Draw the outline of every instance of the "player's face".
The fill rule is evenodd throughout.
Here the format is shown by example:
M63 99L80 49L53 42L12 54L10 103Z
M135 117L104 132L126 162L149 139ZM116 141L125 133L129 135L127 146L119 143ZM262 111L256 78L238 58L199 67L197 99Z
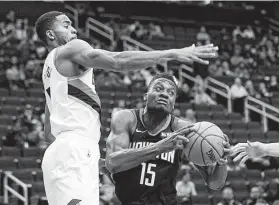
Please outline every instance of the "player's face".
M76 29L72 27L70 19L65 15L60 15L56 17L56 21L54 22L53 29L52 29L54 33L55 37L55 39L58 43L59 45L63 45L72 40L77 38L77 33Z
M151 85L147 94L147 108L150 109L161 111L168 113L170 113L173 111L176 97L176 88L173 82L169 80L163 78L161 79L156 79Z

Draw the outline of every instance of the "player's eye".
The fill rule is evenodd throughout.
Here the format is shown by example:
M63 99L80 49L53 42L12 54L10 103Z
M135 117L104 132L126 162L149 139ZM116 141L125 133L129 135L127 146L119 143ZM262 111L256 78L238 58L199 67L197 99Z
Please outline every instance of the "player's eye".
M169 93L172 97L175 93L173 91L169 91Z
M68 28L70 26L68 25L64 25L65 28Z
M156 87L155 90L156 91L160 91L163 90L159 87Z

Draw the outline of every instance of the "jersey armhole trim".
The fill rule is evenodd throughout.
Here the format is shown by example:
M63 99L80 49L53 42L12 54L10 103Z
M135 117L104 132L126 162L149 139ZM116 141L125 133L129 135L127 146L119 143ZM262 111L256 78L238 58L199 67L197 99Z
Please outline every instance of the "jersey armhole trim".
M129 109L133 114L135 118L135 122L133 126L132 127L130 137L130 142L132 137L133 137L136 130L138 124L138 120L136 112L137 111L133 109Z

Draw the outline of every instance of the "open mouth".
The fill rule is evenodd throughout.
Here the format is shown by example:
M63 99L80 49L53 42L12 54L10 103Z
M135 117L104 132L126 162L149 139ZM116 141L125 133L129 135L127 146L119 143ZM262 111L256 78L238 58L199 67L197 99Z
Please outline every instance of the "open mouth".
M157 102L158 104L162 104L167 105L169 103L167 101L163 100L158 100Z

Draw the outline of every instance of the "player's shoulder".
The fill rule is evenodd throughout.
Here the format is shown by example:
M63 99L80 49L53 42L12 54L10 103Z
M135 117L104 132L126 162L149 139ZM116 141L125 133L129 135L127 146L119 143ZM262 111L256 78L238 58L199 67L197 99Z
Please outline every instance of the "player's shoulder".
M179 118L175 116L173 116L173 120L172 127L174 131L179 129L183 127L185 127L191 124L190 122L183 119Z
M124 124L128 124L133 123L136 121L135 111L131 109L122 109L124 110L120 110L115 113L112 118L112 122L114 123L115 122L119 123L120 122Z
M61 46L57 48L57 57L62 58L69 58L76 54L80 54L80 53L85 51L89 49L93 49L90 45L90 44L83 40L79 39L75 39L70 41L64 45Z

